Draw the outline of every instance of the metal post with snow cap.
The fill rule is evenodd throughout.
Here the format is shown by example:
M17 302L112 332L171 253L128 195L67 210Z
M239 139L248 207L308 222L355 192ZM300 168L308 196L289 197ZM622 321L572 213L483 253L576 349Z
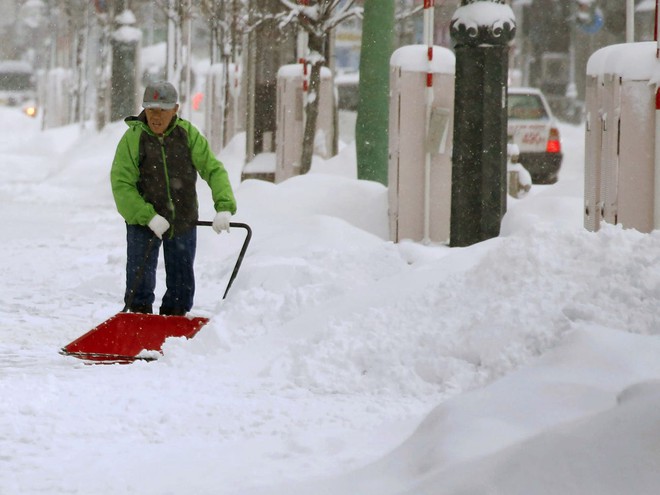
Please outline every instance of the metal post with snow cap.
M501 222L506 210L507 192L507 92L509 44L515 35L516 28L514 12L503 0L461 0L461 4L455 12L450 25L451 35L456 44L456 77L452 171L451 218L450 246L467 246L499 235Z
M406 239L423 242L446 243L449 237L451 189L451 161L454 89L455 58L453 52L443 47L426 44L406 46L397 49L390 58L389 152L388 181L390 239L396 242ZM425 21L431 26L432 21L428 13Z
M584 227L590 230L598 230L603 222L647 232L657 228L660 217L660 191L657 184L660 173L660 164L656 158L658 138L657 110L657 86L660 81L660 64L656 56L657 42L638 42L612 45L597 50L589 59L587 65L584 204Z
M142 35L140 30L135 26L136 18L132 11L126 9L114 18L118 28L112 34L111 102L110 109L110 119L114 121L122 119L135 113L139 106L137 98L139 83L138 58Z
M206 75L204 100L205 120L205 133L212 151L217 154L224 148L239 131L240 127L239 117L245 113L245 100L240 98L242 82L242 67L236 62L231 63L226 67L224 62L220 63L215 63L210 66Z
M303 137L305 126L305 83L307 76L304 68L307 64L299 63L281 66L278 71L277 80L276 116L277 122L275 168L273 180L279 183L289 178L300 174ZM321 85L319 89L319 113L316 125L315 154L325 159L331 158L332 144L334 130L333 123L333 83L331 70L326 67L321 68ZM264 178L271 172L266 169L261 169L259 164L255 163L244 167L244 177Z

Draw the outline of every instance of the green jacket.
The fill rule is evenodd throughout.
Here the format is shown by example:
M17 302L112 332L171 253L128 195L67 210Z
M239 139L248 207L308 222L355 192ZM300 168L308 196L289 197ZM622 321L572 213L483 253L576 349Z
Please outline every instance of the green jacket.
M198 204L195 184L198 174L209 184L216 211L227 211L234 215L236 208L236 203L227 172L211 151L205 138L191 123L176 116L162 137L157 136L149 129L144 111L138 116L124 119L129 128L118 143L110 174L112 190L118 211L128 224L147 225L157 213L164 217L171 223L170 235L182 233L195 226L198 219Z

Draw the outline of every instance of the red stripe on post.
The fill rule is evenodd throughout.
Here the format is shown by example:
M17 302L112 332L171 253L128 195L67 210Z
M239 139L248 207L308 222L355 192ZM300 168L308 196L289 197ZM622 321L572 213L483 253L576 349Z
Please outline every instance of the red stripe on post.
M426 83L427 87L432 87L433 85L433 74L431 73L427 73L426 79Z
M655 107L656 111L659 110L660 110L660 87L656 90L655 103Z
M424 8L426 9L430 8L434 6L434 0L424 0Z
M433 46L429 46L427 50L427 56L429 61L432 61L433 59Z

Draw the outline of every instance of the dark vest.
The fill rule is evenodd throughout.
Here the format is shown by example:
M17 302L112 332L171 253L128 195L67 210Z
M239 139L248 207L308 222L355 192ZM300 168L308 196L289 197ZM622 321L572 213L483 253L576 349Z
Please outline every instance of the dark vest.
M163 137L154 136L146 132L142 132L140 139L139 154L139 163L140 177L138 183L138 190L145 200L153 205L157 213L166 218L172 226L175 235L183 233L195 226L198 219L198 206L196 190L197 171L193 164L186 131L179 126L175 126L169 134Z

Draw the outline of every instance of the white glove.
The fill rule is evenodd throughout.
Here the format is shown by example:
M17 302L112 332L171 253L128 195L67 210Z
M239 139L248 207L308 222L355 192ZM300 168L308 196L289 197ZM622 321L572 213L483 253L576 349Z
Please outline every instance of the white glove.
M159 239L162 239L162 235L170 228L170 223L163 217L157 214L151 219L151 220L148 224L148 226L155 234Z
M226 211L217 212L213 221L212 226L213 230L218 234L224 230L228 232L230 231L230 227L231 213Z

